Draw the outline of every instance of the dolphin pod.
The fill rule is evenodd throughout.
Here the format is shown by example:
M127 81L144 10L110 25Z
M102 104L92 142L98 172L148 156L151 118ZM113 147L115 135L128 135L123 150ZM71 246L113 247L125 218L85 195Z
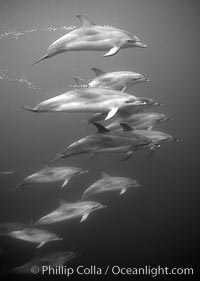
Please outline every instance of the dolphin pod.
M133 85L137 83L151 81L147 78L146 78L141 74L129 71L121 71L111 72L107 73L97 68L92 68L90 69L94 72L96 77L90 82L87 85L90 87L95 87L93 88L101 87L105 87L120 91L125 91ZM80 86L84 83L85 84L83 79L78 77L74 77L75 80L78 86Z
M108 26L99 26L94 24L88 17L81 15L77 15L77 17L81 23L81 27L74 30L70 32L58 39L49 46L45 55L32 64L35 64L41 61L62 53L69 51L106 51L104 57L112 56L119 52L119 50L124 48L139 47L145 48L146 46L138 37L126 31L116 28Z
M143 112L145 110L162 104L151 98L135 96L127 92L133 84L149 81L149 79L138 73L129 71L119 71L105 72L98 68L91 68L95 74L95 78L85 85L84 80L78 77L74 77L77 84L76 88L46 100L33 107L25 106L24 109L33 112L63 112L94 113L87 122L92 124L97 128L97 132L75 141L66 147L63 152L59 153L51 162L74 155L108 153L120 152L125 154L124 160L128 160L136 150L150 149L151 155L157 146L165 142L174 141L178 142L179 140L164 132L152 130L155 126L172 119L163 114L155 112ZM57 235L40 227L70 220L79 219L83 223L92 212L108 207L96 201L91 201L87 199L101 193L104 197L106 193L117 190L121 196L129 189L134 189L141 186L138 182L131 178L110 175L102 171L102 177L86 188L78 200L74 202L67 202L61 199L59 207L30 224L19 223L15 222L0 223L0 234L36 244L38 249L49 242L63 240ZM79 15L81 26L58 39L49 46L45 55L33 64L68 51L105 51L104 57L113 56L123 48L140 47L145 48L146 46L138 37L126 31L113 27L96 25L87 17ZM61 182L61 187L65 187L71 178L87 172L79 168L67 166L57 167L46 165L45 168L24 178L15 188L30 184L43 183L47 184ZM28 274L35 265L40 271L43 265L48 265L53 268L62 265L76 257L76 253L69 251L55 252L37 257L26 263L10 270L14 273ZM96 121L109 121L111 118L115 120L104 126Z
M33 174L27 177L14 188L15 189L25 185L36 183L47 183L63 181L62 188L66 186L70 179L75 176L81 174L89 172L87 171L83 171L79 168L73 167L53 167L46 165L45 164L45 168L36 173Z

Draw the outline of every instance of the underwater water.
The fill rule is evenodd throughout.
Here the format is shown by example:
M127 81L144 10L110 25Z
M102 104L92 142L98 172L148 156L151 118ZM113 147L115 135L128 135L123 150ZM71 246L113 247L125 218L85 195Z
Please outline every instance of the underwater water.
M199 188L198 183L199 153L199 66L198 59L199 33L199 2L186 0L165 1L161 0L98 0L72 0L14 1L0 1L0 90L1 94L0 111L0 157L0 222L33 222L56 208L60 198L70 202L79 201L86 188L101 177L100 171L104 171L112 176L127 177L137 180L142 187L129 190L120 197L117 192L103 193L95 196L93 200L109 206L91 214L85 222L80 223L78 219L50 225L48 229L61 236L65 240L52 242L39 249L33 244L1 235L0 246L1 272L26 263L37 255L59 250L69 250L77 253L78 257L68 263L70 267L95 265L103 268L107 266L140 267L144 266L195 267L195 274L199 275L199 232L198 228L199 208ZM146 151L138 151L127 161L121 161L123 154L101 154L92 158L88 155L75 156L60 160L54 164L79 167L90 172L73 178L64 189L60 190L60 183L38 184L23 187L15 191L11 191L22 179L39 170L59 152L73 142L96 131L94 125L89 125L83 130L84 122L92 115L87 113L34 113L26 111L21 107L26 105L33 106L42 101L71 89L75 83L72 77L79 76L89 83L94 77L91 67L96 67L108 72L125 70L138 72L149 78L151 82L134 85L127 91L137 96L153 98L164 106L151 108L150 112L162 112L174 120L158 125L157 129L180 139L179 143L170 142L162 144L151 157L146 157ZM146 44L147 48L132 48L120 50L114 57L103 57L103 52L88 51L68 52L51 58L33 66L31 64L43 55L50 44L80 24L75 16L79 14L86 15L97 24L115 26L135 34ZM16 276L12 278L31 280L36 276ZM112 275L108 278L122 278L127 279L131 276L116 276ZM95 279L100 277L88 275L87 278ZM73 275L71 279L78 279L83 277ZM38 275L37 280L47 277ZM184 280L188 276L180 276ZM102 276L103 281L108 276Z

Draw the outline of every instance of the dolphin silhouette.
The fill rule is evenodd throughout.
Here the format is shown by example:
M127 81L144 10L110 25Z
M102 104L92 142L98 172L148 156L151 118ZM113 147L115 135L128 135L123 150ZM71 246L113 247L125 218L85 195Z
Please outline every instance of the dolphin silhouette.
M41 61L49 58L61 53L69 51L107 51L104 55L105 57L115 55L121 48L140 47L144 48L147 46L142 43L140 39L136 36L126 31L116 28L108 26L99 26L94 24L90 19L85 16L81 15L77 15L81 23L81 27L76 29L61 37L49 46L45 55L32 64L35 64Z
M143 105L147 102L143 99L140 99L132 95L126 93L109 89L99 88L81 88L69 91L65 93L49 99L42 102L33 108L26 106L23 108L29 111L38 112L96 112L106 113L107 116L104 117L105 120L112 118L116 113L119 109L123 111L128 109L129 107Z

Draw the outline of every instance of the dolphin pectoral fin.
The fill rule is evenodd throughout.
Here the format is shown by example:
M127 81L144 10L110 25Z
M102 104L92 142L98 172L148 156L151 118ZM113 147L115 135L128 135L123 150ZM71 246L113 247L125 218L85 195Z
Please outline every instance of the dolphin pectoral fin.
M104 119L106 115L106 113L98 113L96 114L95 114L91 117L88 119L88 124L95 123L93 122L104 120Z
M150 126L146 129L148 130L152 130L153 126Z
M114 46L116 47L111 48L108 52L103 55L105 57L112 56L119 52L120 48L119 46Z
M127 155L120 161L126 161L127 160L132 156L133 152L134 151L129 151L125 154Z
M89 215L89 213L87 213L83 215L80 221L81 222L85 221Z
M150 151L146 156L146 157L150 157L154 154L155 150L155 147L153 145L151 148L150 146Z
M111 118L117 113L118 109L119 108L112 108L108 113L106 118L104 119L107 120Z
M85 26L86 27L95 25L89 18L83 15L79 15L75 16L80 19L79 20L81 21L81 26Z
M105 72L97 68L91 68L91 70L95 73L96 77L100 76L104 74L105 74Z
M36 248L40 248L45 244L46 244L47 241L44 241L40 243Z
M126 188L123 188L120 193L119 195L123 195L126 191Z
M74 79L77 85L80 86L83 84L85 84L84 79L77 76L75 76Z
M125 92L127 90L128 86L126 86L122 88L121 92Z
M64 182L61 187L62 188L66 186L70 179L71 178L66 178Z

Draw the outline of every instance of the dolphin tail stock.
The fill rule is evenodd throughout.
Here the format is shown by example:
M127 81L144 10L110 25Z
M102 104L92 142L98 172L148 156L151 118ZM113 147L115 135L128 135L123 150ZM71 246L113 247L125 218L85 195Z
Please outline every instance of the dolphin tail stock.
M23 106L22 108L28 111L35 112L39 111L35 108L28 106Z
M39 59L33 63L31 64L34 65L38 63L43 60L47 59L49 56L50 55L46 54Z
M53 159L48 162L50 163L55 162L60 159L65 157L64 156L64 155L60 153L58 153Z

